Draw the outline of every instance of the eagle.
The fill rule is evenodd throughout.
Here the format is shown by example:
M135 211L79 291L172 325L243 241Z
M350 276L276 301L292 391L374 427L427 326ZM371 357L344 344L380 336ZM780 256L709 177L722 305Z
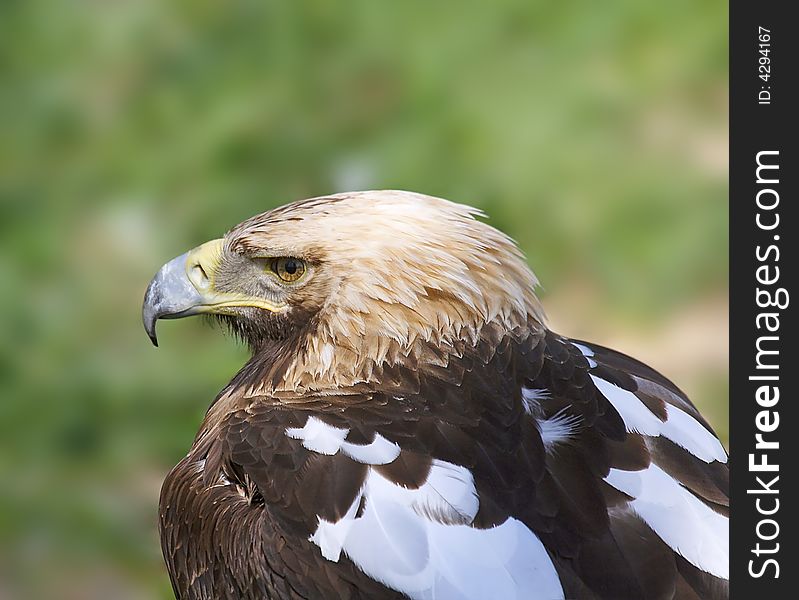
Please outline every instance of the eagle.
M160 496L159 527L162 549L175 595L182 599L574 599L719 599L728 597L729 511L727 453L711 427L674 383L645 364L598 344L567 338L548 329L533 272L511 238L486 223L482 211L442 199L404 191L368 191L330 195L291 203L246 220L223 235L165 263L148 286L143 305L144 328L156 346L156 320L211 314L249 347L251 357L211 403L189 452L166 477Z

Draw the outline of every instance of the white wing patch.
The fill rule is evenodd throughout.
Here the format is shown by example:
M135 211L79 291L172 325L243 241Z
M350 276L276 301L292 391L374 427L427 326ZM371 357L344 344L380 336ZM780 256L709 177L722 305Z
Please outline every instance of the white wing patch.
M666 401L667 420L663 422L647 408L645 404L633 393L594 375L590 375L595 385L617 410L624 422L627 431L653 436L662 435L707 463L715 460L723 463L727 463L727 455L720 441L695 419L676 405ZM657 396L668 395L677 403L684 405L684 401L670 391L657 384L638 377L634 377L639 387ZM590 368L597 367L597 362L591 358L596 354L591 348L583 344L571 342L588 360Z
M357 462L374 465L381 465L393 462L400 455L400 447L376 433L374 440L368 444L357 444L345 441L350 429L336 427L328 424L314 416L309 416L303 428L287 428L285 432L288 437L302 441L302 445L307 449L324 455L333 455L340 451Z
M715 576L729 579L729 520L712 510L656 465L652 463L647 469L640 471L627 471L612 469L605 479L610 485L634 498L628 506L670 547L693 565Z
M595 354L593 350L586 346L582 344L571 342L571 344L579 350L587 359L590 368L593 368L597 366L596 361L592 358Z
M651 412L641 400L631 392L591 374L594 384L619 413L625 424L627 431L639 433L655 437L662 435L703 461L709 463L715 460L726 464L727 455L720 441L695 419L674 405L666 403L667 420L664 422Z
M337 561L343 551L365 574L415 599L438 600L501 598L510 600L536 597L557 599L564 597L557 573L542 543L524 524L512 518L492 529L477 529L469 525L477 513L479 505L471 474L467 469L444 461L434 461L427 481L418 490L403 488L371 470L361 491L344 517L334 524L320 518L318 529L309 539L319 546L326 559ZM363 497L365 508L360 517L354 518Z
M301 428L287 428L285 432L288 437L295 439L302 440L302 445L307 449L325 455L334 455L340 450L345 438L349 434L349 429L334 427L313 416L309 416L305 425Z
M343 518L335 522L330 522L318 516L319 525L316 531L309 539L321 549L322 556L328 560L338 562L341 552L351 528L354 523L362 493L357 496L357 501L352 504Z
M467 468L444 461L433 460L426 482L417 489L403 487L384 477L374 469L370 469L363 486L344 516L335 523L318 517L318 528L309 539L320 548L322 556L331 561L338 561L343 553L370 577L416 600L480 600L485 598L522 599L530 598L563 599L564 595L558 575L548 554L538 537L521 522L512 518L491 529L479 529L471 526L480 508L472 474ZM372 465L388 464L399 456L399 446L378 435L369 445L357 445L346 441L347 429L332 427L311 415L303 428L288 428L285 435L298 440L309 450L329 455L340 451L356 461Z
M632 497L629 507L672 549L698 568L720 578L729 579L729 519L714 511L653 462L647 469L640 471L626 471L612 468L604 480L618 490ZM726 464L727 456L721 442L693 417L678 406L686 406L685 401L658 384L638 377L633 377L641 389L655 396L669 395L675 403L665 402L666 420L662 421L633 393L591 373L591 378L597 388L620 414L627 431L655 437L662 435L707 464L715 460ZM594 352L585 345L573 343L586 357L594 357ZM598 365L592 358L588 358L591 369Z
M720 441L690 415L673 405L666 403L667 413L667 421L662 423L661 434L681 447L686 449L702 460L709 463L715 460L725 464L727 460L727 455Z
M662 421L645 406L641 400L632 393L620 387L594 375L590 375L595 385L607 400L609 400L623 420L627 431L656 437L661 434Z

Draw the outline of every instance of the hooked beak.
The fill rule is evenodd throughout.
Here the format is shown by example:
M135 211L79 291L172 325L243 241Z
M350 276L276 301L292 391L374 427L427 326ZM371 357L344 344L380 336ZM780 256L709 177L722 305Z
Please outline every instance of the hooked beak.
M142 317L144 328L153 345L157 346L156 325L158 319L175 319L202 313L235 314L234 307L252 306L275 312L285 307L275 305L261 298L248 296L243 294L217 291L214 287L214 281L223 253L223 239L217 239L208 242L164 264L150 283L145 294L142 310Z

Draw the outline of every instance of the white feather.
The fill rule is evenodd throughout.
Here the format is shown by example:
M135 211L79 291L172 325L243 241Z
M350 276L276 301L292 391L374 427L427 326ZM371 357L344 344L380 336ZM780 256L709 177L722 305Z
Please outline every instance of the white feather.
M584 345L574 342L571 344L578 349L588 361L590 368L594 368L598 365L595 360L590 357L594 357L594 351L588 347Z
M543 389L522 387L521 389L523 409L532 416L535 417L541 413L540 408L540 401L549 398L550 394L547 389Z
M713 461L726 462L727 457L721 442L695 419L674 405L666 403L667 417L665 423L652 413L640 399L631 392L596 376L590 375L596 386L618 411L625 424L627 431L639 433L655 437L662 435L700 459L708 463Z
M625 424L627 431L653 436L660 435L662 423L659 418L655 415L631 392L591 374L591 379L599 390L611 403L618 412Z
M537 421L543 444L547 451L552 451L556 444L567 442L574 437L579 428L581 420L579 416L566 414L565 409L563 409L548 419L541 419Z
M652 462L648 468L642 471L624 471L612 468L605 480L615 488L634 498L629 506L665 543L697 568L724 579L729 577L729 520L712 510Z
M314 416L309 416L303 428L286 428L285 433L289 438L301 440L304 447L309 450L327 455L334 455L339 451L356 461L366 464L375 465L387 464L392 462L400 455L400 448L398 444L391 442L379 434L375 434L375 439L367 444L357 444L345 441L350 429L336 427L328 424Z
M329 455L334 455L339 451L344 440L349 433L349 429L336 427L326 423L314 416L309 416L305 424L302 428L287 428L285 432L288 437L295 439L302 440L302 445L309 450L322 454Z
M427 480L419 489L409 489L395 484L371 469L363 488L342 520L334 524L319 518L319 528L309 539L320 547L323 557L337 561L342 551L367 575L415 599L443 600L497 598L512 600L533 597L551 599L563 598L563 591L556 571L541 541L522 523L512 518L492 529L480 529L469 526L480 507L472 476L468 469L444 461L434 460ZM354 517L364 495L365 508L359 518Z
M686 449L699 458L708 463L714 460L724 463L727 461L727 455L720 441L714 436L700 423L681 409L673 405L666 403L667 413L667 421L662 424L661 435L668 438L681 447Z
M401 451L399 445L386 439L377 433L374 440L368 444L364 445L356 444L345 441L341 444L341 451L354 460L361 463L375 465L387 464L393 462L399 455Z
M336 562L340 559L340 554L345 540L353 524L362 494L359 494L346 513L343 518L335 522L330 522L318 516L319 525L316 531L309 539L319 547L324 558Z

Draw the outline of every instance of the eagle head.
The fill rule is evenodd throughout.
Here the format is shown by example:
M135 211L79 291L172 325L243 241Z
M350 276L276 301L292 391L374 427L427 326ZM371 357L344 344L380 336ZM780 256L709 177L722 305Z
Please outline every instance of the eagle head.
M250 218L230 230L223 238L210 241L168 262L156 274L146 292L143 308L144 328L156 346L156 320L200 314L214 314L251 347L258 384L269 391L334 388L379 380L376 373L399 363L446 362L448 353L463 354L465 345L475 346L488 335L540 328L544 316L535 292L537 281L512 239L477 218L483 213L471 207L424 195L399 191L370 191L334 195L295 202Z

